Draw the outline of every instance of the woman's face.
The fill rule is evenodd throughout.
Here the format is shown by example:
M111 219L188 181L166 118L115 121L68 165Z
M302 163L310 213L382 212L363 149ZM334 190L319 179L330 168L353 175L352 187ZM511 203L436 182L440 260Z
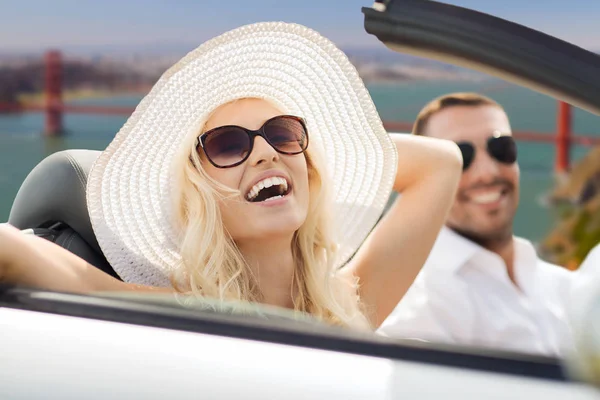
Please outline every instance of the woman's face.
M228 168L217 168L209 162L203 150L199 146L199 153L203 167L208 175L223 185L241 191L239 196L225 198L220 204L224 225L234 240L239 243L260 240L271 240L293 235L305 221L309 205L309 189L307 163L304 154L288 155L277 152L264 138L257 136L254 140L253 148L248 158L242 164ZM215 111L205 125L203 132L225 125L235 125L256 131L269 119L283 113L266 101L259 99L242 99L222 106ZM285 195L277 197L281 191ZM263 186L270 186L269 190Z

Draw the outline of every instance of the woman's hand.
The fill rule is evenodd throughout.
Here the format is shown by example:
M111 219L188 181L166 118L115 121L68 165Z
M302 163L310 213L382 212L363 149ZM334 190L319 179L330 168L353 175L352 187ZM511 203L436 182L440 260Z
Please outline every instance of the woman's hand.
M359 278L359 290L368 315L374 326L379 326L392 311L410 287L427 258L453 202L462 171L462 156L456 144L450 141L406 134L393 134L392 138L398 150L398 168L393 189L400 194L395 203L371 233L348 266L346 270Z

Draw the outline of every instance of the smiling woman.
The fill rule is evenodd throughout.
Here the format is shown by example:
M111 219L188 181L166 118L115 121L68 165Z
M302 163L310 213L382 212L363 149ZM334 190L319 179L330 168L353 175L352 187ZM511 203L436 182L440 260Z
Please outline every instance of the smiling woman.
M39 238L26 236L8 226L0 227L0 278L7 282L75 292L144 290L264 303L304 312L335 325L377 328L403 296L421 268L446 217L460 177L462 164L458 147L448 140L387 134L365 87L348 58L326 38L301 25L281 23L260 23L237 28L201 45L166 72L94 164L87 184L87 205L98 244L121 280L110 277L69 252ZM403 194L375 228L392 190Z

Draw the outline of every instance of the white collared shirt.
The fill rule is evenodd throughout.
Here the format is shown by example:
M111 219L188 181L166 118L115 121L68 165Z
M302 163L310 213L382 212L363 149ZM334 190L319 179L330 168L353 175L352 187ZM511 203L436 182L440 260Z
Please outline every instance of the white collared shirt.
M548 355L561 355L570 343L570 332L565 313L566 296L570 287L571 273L567 270L539 259L532 244L515 236L515 256L514 269L519 288L510 280L504 261L496 254L487 250L447 228L443 228L439 235L427 261L410 289L381 327L378 332L391 337L423 339L434 342L461 344L465 345Z

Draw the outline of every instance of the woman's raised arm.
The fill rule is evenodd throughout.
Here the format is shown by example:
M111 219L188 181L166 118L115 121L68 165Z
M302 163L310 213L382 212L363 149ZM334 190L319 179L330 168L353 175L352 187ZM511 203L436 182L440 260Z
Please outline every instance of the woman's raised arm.
M91 265L84 260L55 244L39 237L24 234L17 229L7 224L0 224L0 282L35 287L50 290L78 293L88 293L98 291L129 291L133 290L173 292L173 289L159 288L125 283L107 274Z
M393 189L400 194L393 206L371 233L343 273L351 273L359 278L359 289L367 314L374 326L379 326L392 311L411 285L425 262L454 200L462 169L462 156L456 144L449 141L427 137L393 133L392 138L398 150L398 167Z

